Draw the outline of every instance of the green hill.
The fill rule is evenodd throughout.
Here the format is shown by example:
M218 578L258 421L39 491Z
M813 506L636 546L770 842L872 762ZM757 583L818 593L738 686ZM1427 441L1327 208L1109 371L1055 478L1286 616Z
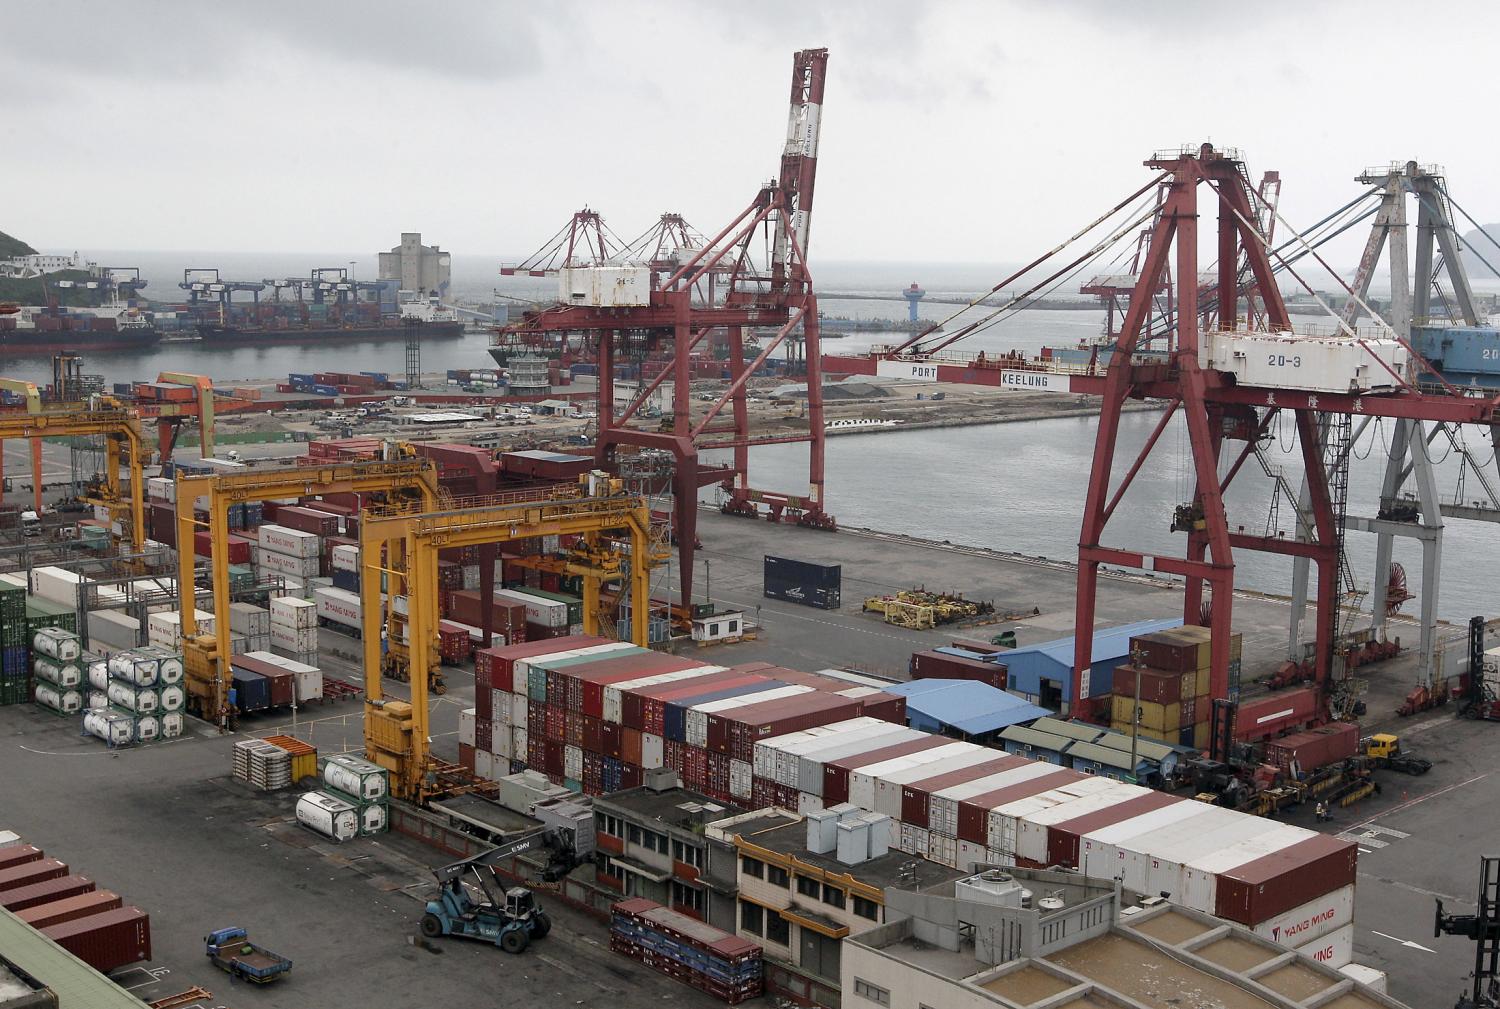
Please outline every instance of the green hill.
M34 255L38 251L26 243L0 231L0 258L9 258L24 255Z

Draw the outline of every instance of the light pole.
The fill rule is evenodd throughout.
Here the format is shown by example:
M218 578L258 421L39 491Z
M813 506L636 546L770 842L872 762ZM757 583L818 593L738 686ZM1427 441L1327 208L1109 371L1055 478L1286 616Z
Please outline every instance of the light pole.
M1137 776L1138 762L1138 738L1141 715L1140 697L1141 671L1141 662L1143 654L1138 646L1132 649L1131 656L1134 673L1134 682L1133 711L1131 741L1131 773L1133 781Z

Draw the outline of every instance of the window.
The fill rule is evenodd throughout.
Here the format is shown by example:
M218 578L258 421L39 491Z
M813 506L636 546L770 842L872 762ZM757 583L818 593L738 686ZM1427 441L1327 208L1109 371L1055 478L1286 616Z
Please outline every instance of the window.
M747 856L742 856L741 861L741 869L744 874L759 879L764 878L765 872L765 864L758 860Z
M882 1006L890 1006L890 995L889 991L855 976L854 983L854 991L857 996Z
M758 936L763 935L763 910L760 905L741 900L740 905L740 930Z
M783 888L789 888L790 884L790 876L787 870L778 866L768 864L766 877L767 881L773 885Z
M820 882L808 876L798 875L796 878L796 886L799 894L816 899L820 898L821 888Z
M670 891L670 901L673 906L687 909L699 914L703 913L704 894L702 890L672 880Z
M609 836L623 839L625 832L623 821L618 817L608 814L599 814L598 819L600 832Z
M711 636L717 636L719 633L720 623L713 623L708 626L708 634Z
M638 826L633 824L628 827L628 839L631 844L640 844L642 840L642 829Z
M668 850L668 838L664 835L643 829L640 833L639 843L648 850L655 851L665 854Z
M738 633L739 627L739 621L735 620L728 621L728 633L733 634Z
M856 915L874 921L879 921L879 904L857 895L852 897L853 903L853 910Z
M1080 768L1074 768L1083 771L1083 773L1092 775L1096 773L1096 769L1092 767L1088 766L1084 766Z
M790 946L790 930L788 921L779 914L773 911L769 911L766 915L766 928L765 937L768 941L784 946Z
M703 866L703 849L674 838L671 843L672 851L672 857L675 861L680 862L701 870Z
M837 908L843 909L846 905L846 895L844 891L825 884L823 888L822 898L825 903Z

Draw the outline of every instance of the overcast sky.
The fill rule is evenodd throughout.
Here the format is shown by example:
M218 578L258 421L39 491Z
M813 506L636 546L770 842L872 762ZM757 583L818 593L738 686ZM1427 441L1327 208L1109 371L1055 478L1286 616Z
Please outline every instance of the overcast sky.
M1446 165L1453 194L1480 220L1500 219L1500 133L1491 126L1500 4L1445 2L1435 14L1409 3L1149 0L952 3L877 2L593 3L428 2L50 3L4 6L5 56L0 61L0 175L6 196L0 228L41 248L301 251L390 247L408 229L457 252L518 256L538 247L577 208L588 203L628 238L670 208L711 234L744 206L778 166L792 51L819 45L831 49L811 256L839 260L1003 262L1031 258L1146 180L1150 151L1208 139L1243 150L1254 174L1275 167L1284 176L1283 212L1303 227L1355 195L1351 177L1367 165L1414 158Z

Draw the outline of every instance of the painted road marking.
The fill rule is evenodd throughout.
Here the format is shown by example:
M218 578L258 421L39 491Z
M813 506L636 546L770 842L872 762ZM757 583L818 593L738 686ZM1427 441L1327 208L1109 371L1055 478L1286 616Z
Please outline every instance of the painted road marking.
M1439 796L1468 785L1488 777L1491 772L1485 772L1468 779L1409 800L1389 809L1376 814L1364 821L1357 823L1343 833L1351 833L1383 816L1388 816L1435 797Z
M1398 943L1405 947L1419 950L1430 953L1436 952L1435 951L1416 942L1399 938L1379 931L1371 930L1372 934L1386 938Z
M1337 835L1341 839L1349 841L1375 849L1385 848L1390 842L1385 840L1381 840L1379 835L1385 835L1395 840L1407 839L1411 834L1401 831L1376 825L1365 825L1361 828L1351 828Z

